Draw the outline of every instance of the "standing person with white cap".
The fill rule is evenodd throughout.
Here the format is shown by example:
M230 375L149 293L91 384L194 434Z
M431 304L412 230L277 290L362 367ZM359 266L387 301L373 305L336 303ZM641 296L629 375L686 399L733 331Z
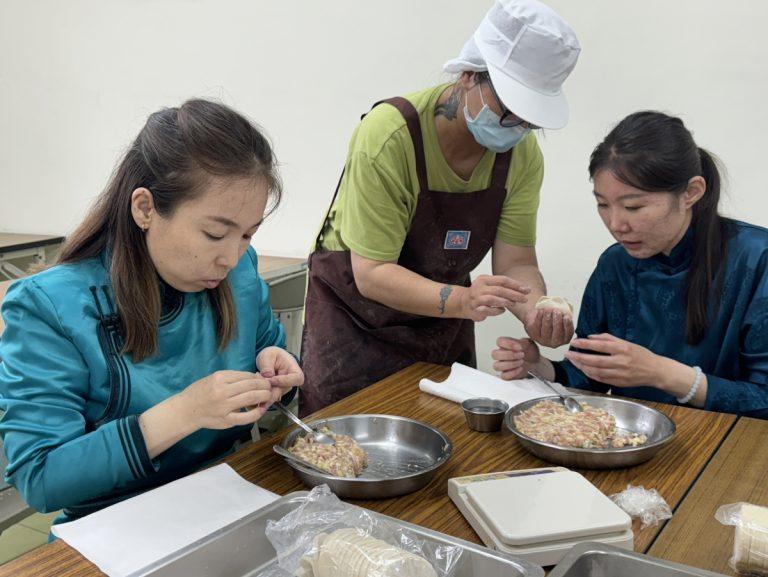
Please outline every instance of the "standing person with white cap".
M536 311L533 304L547 291L538 268L535 246L535 227L543 169L542 155L532 131L538 128L560 129L568 122L568 105L560 87L575 65L581 48L573 30L553 10L536 0L496 0L459 56L445 65L445 71L459 74L457 81L380 102L366 115L352 137L345 169L310 258L302 362L306 379L300 399L301 414L307 415L417 361L475 366L474 323L509 310L523 322L529 336L542 345L555 347L567 343L573 334L572 318L558 311ZM470 281L470 273L492 249L493 274Z

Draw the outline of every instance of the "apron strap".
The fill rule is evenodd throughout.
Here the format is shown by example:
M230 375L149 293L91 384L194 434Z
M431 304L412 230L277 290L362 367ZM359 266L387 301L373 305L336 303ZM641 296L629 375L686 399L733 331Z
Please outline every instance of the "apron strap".
M422 134L419 116L417 111L410 101L402 97L395 97L375 103L374 107L382 103L386 103L395 107L405 119L413 144L415 152L417 173L421 191L428 190L427 172ZM512 156L514 148L504 153L496 153L494 161L489 188L505 189Z
M344 175L345 169L342 169L336 188L330 203L327 209L324 217L323 222L319 230L315 239L315 246L313 251L317 249L322 239L322 235L328 222L329 215L337 197ZM308 267L311 266L311 257L308 263Z
M497 153L494 162L492 169L491 179L489 187L491 189L505 189L510 165L514 149L514 147L504 153Z
M418 112L411 102L404 98L398 96L376 102L371 109L383 103L389 104L397 109L404 118L413 143L416 162L416 169L420 188L420 192L428 189L427 172L421 126ZM501 189L505 188L510 164L514 148L505 153L496 154L492 169L491 180L489 188ZM343 169L331 201L326 213L324 220L315 240L315 246L319 245L331 211L337 197L344 174ZM361 120L366 116L362 115Z
M391 105L399 111L406 121L407 126L413 142L415 152L417 173L421 190L427 190L427 174L422 135L418 113L413 105L406 99L402 97L394 97L387 99L378 101L370 108L372 109L381 104L386 103ZM325 215L322 225L315 239L315 246L319 245L322 239L322 233L327 224L329 215L337 197L344 174L343 169L335 190L335 191ZM361 115L361 121L366 115Z
M416 162L416 169L420 188L420 192L428 190L427 176L427 172L422 134L419 115L416 109L411 102L404 98L398 96L375 103L374 107L382 103L386 103L396 108L404 118L413 143Z

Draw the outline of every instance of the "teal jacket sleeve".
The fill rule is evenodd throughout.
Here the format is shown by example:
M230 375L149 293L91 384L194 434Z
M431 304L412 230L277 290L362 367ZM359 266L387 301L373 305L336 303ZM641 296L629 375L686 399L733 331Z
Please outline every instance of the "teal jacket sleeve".
M156 468L148 456L136 415L112 421L95 430L88 430L85 417L89 386L89 370L78 350L62 326L53 303L33 277L13 284L1 308L6 327L0 342L0 408L4 413L0 425L0 431L9 463L6 472L6 480L17 488L29 505L41 512L53 511L119 491L130 483L154 473Z

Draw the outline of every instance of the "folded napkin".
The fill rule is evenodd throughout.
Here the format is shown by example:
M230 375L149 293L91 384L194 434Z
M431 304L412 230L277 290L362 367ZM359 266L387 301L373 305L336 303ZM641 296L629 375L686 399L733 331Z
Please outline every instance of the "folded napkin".
M503 400L511 407L524 401L540 397L555 394L552 390L532 379L526 379L506 381L499 378L455 362L451 368L451 373L445 381L437 383L427 379L422 379L419 384L420 390L449 400L458 403L470 398L481 397L486 397Z
M52 532L78 551L110 577L138 577L147 573L151 564L172 554L190 544L276 500L279 496L243 479L228 465L222 464L170 483L71 522L52 526Z

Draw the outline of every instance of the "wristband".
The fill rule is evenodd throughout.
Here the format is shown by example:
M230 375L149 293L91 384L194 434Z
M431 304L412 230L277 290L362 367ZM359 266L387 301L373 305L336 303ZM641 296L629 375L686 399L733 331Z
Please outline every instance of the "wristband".
M693 383L687 394L683 397L676 399L681 404L686 404L690 402L694 397L699 387L702 377L702 371L700 367L694 366L695 373L695 378Z

